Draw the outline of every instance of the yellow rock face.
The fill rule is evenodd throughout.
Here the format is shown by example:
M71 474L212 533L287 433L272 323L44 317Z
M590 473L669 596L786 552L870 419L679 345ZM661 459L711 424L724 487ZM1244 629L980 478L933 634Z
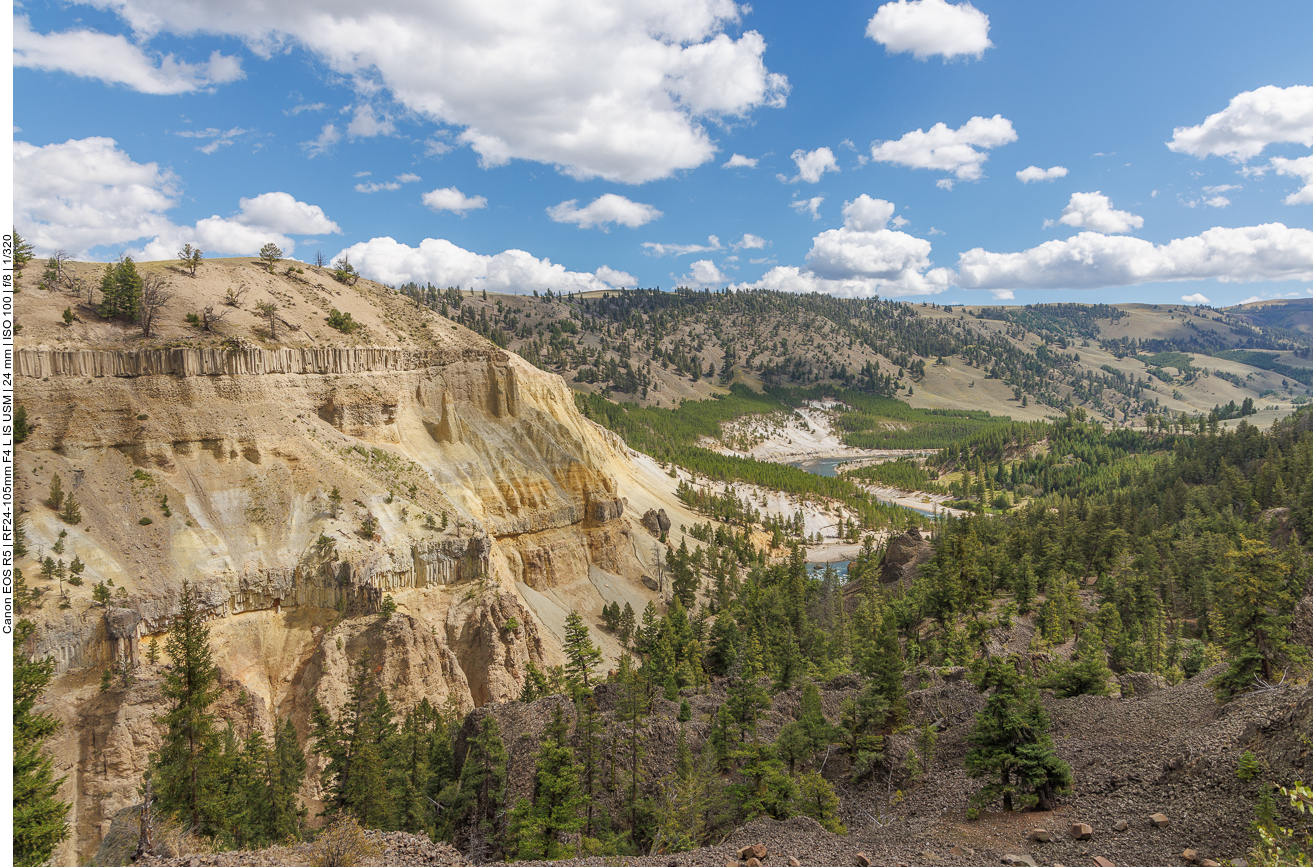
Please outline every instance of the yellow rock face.
M616 438L579 416L565 383L480 340L437 351L367 349L157 349L138 351L26 349L18 353L19 397L34 428L19 457L20 501L26 510L31 554L21 566L42 595L37 652L54 654L61 666L57 711L69 724L55 748L70 777L67 795L76 802L76 839L63 858L69 864L89 857L115 811L133 803L146 756L158 741L149 716L159 709L158 668L144 661L148 640L163 641L184 579L196 586L211 615L212 645L224 676L224 709L269 731L274 719L293 718L304 737L315 698L333 710L343 699L353 664L367 649L395 706L403 709L422 699L464 710L517 696L528 664L559 664L562 613L574 606L594 620L604 601L646 593L639 581L653 544L644 532L632 533L616 474L630 459ZM86 566L80 588L40 578L37 553L49 554L63 530L66 563L76 555ZM82 523L67 526L44 501L54 474L81 504ZM99 693L99 671L126 655L138 669L136 686ZM122 616L108 628L105 609L91 603L91 586L111 580ZM399 612L382 626L376 611L385 594L394 597ZM319 796L313 774L305 797Z

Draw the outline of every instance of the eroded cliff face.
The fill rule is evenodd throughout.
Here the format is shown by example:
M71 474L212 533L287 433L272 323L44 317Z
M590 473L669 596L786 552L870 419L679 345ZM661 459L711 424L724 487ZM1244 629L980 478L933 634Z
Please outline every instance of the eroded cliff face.
M632 525L616 476L629 457L615 438L578 415L565 383L480 340L440 351L385 350L156 349L139 352L25 350L18 352L19 394L33 429L19 456L19 498L27 513L29 549L23 572L41 594L35 652L53 654L61 668L53 707L68 725L55 747L75 809L76 838L61 857L68 864L86 860L117 809L132 803L148 753L156 746L160 667L144 661L148 641L162 642L185 580L195 586L211 619L212 643L225 680L222 708L241 729L291 717L304 738L315 699L332 709L343 701L352 664L368 649L396 706L403 709L423 699L465 710L518 695L528 663L559 664L563 614L571 607L594 613L607 601L635 599L652 542ZM81 505L82 523L66 525L46 501L55 474ZM40 577L39 556L85 563L80 588ZM100 672L126 656L137 669L135 686L99 691ZM386 622L376 612L385 594L394 597L399 612ZM109 607L92 603L92 588L103 581L112 591ZM318 798L313 776L304 795Z

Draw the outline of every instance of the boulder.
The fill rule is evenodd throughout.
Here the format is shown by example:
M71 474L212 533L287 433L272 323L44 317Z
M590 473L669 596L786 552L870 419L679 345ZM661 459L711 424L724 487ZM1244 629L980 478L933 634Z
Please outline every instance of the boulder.
M754 844L740 848L738 855L741 860L746 860L751 858L762 859L767 858L768 850L764 844Z
M1113 826L1113 830L1117 832L1124 832L1128 829L1129 823L1125 820L1118 820Z
M106 610L104 616L107 634L110 638L118 640L135 638L138 624L142 621L141 615L136 611L131 609L118 607L111 607Z
M1093 860L1094 860L1096 867L1115 867L1115 865L1108 859L1102 856L1094 856Z
M858 852L855 857L856 863L859 867L871 867L872 862L868 856L864 853Z
M668 533L672 525L669 517L664 509L660 509L657 513L658 526L661 533Z
M1070 832L1073 839L1080 840L1088 840L1092 838L1093 830L1090 825L1082 823L1073 823L1070 828Z
M914 527L890 541L881 563L880 579L882 584L900 583L906 585L910 584L915 577L918 567L933 558L933 548L928 540L923 538L918 528Z
M762 867L761 862L758 858L754 857L748 857L744 863L744 867Z
M1168 817L1161 813L1154 813L1149 816L1149 820L1152 825L1157 828L1162 828L1167 826L1171 823Z
M788 859L789 867L801 867L799 860L795 857L791 857Z
M659 590L659 584L655 579L647 575L643 575L641 578L642 584L650 590L655 591Z
M1210 859L1202 859L1200 862L1200 867L1222 867L1219 863L1214 860Z
M1199 861L1199 857L1195 851L1189 847L1182 851L1180 858L1188 863L1197 864Z
M1050 842L1052 838L1050 833L1048 830L1041 828L1034 828L1029 835L1029 839L1036 842L1045 843Z
M1002 857L1001 863L1015 867L1039 867L1030 855L1023 855L1007 854Z
M649 533L655 537L659 536L661 531L657 511L650 509L641 517L641 524Z

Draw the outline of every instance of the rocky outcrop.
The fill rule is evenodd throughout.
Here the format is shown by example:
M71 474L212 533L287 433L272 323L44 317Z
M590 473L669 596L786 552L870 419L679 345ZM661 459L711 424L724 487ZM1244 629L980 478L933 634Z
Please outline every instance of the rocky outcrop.
M905 585L910 584L915 577L917 568L932 558L934 552L930 542L921 535L919 528L913 527L904 533L892 539L889 543L881 563L881 584L899 583Z
M642 569L613 467L628 457L617 439L580 416L563 381L473 337L463 346L433 353L378 349L295 350L172 348L132 352L25 349L18 352L19 392L33 430L19 453L18 499L28 512L29 546L49 550L64 529L69 553L86 563L83 586L68 587L68 608L53 604L59 589L27 561L20 564L44 598L34 650L57 658L61 716L70 735L58 748L77 829L65 865L90 858L115 813L129 805L157 731L158 671L145 663L145 642L162 637L176 613L183 579L192 583L210 627L214 652L231 698L218 715L261 727L291 716L304 736L311 699L330 705L345 688L352 663L368 650L399 712L423 698L465 709L518 696L529 664L559 663L562 611L602 604L589 575L630 582L639 594ZM83 523L66 526L43 501L56 472L82 505ZM138 667L138 686L99 693L99 672L126 654ZM92 604L91 587L113 580L112 609ZM399 610L385 622L377 612L388 595Z
M307 348L265 349L242 345L228 347L194 347L143 349L134 351L21 349L15 353L15 374L28 378L67 377L220 376L224 375L303 374L334 375L413 370L463 361L490 359L504 360L507 353L493 348L474 347L444 351L419 351L376 347L356 348Z
M661 534L657 513L655 509L648 509L641 518L641 524L652 536L657 537Z

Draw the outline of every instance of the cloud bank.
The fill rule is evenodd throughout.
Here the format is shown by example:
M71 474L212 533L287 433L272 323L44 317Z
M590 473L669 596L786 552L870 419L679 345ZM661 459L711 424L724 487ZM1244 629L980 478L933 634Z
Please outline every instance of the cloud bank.
M521 159L553 165L574 178L639 183L667 177L711 160L717 151L705 124L725 118L743 118L758 108L783 106L789 89L788 80L765 66L766 41L756 30L739 31L744 10L731 0L548 0L529 4L508 0L449 0L441 3L383 0L363 5L315 0L233 0L220 4L198 0L116 0L108 6L131 26L140 40L161 34L209 33L241 38L252 51L264 57L298 45L368 96L382 88L400 106L431 123L456 129L458 142L472 148L487 167ZM348 134L365 136L391 120L377 118L372 111L354 118Z
M430 282L438 286L457 286L510 294L528 294L534 291L573 292L596 291L638 284L632 275L603 266L594 273L569 271L562 265L538 258L523 250L513 249L490 255L474 253L443 239L424 238L416 248L397 241L390 237L379 237L347 247L338 254L348 256L357 269L368 278L393 285L414 281L420 283Z

